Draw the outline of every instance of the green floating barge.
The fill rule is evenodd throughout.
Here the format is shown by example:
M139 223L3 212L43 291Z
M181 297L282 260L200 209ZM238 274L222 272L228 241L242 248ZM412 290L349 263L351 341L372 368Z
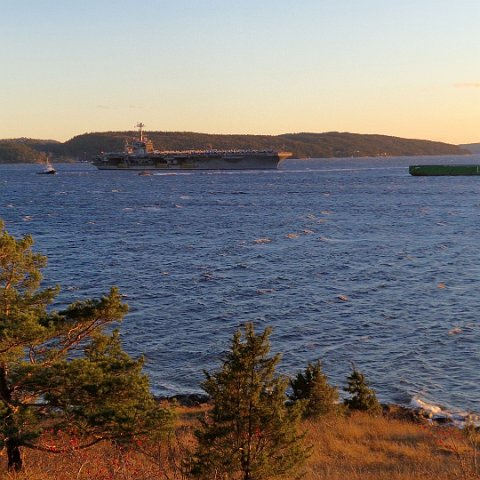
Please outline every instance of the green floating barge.
M409 173L414 176L459 176L476 175L480 175L480 165L467 164L463 165L457 164L458 165L452 164L454 165L413 165L409 166Z

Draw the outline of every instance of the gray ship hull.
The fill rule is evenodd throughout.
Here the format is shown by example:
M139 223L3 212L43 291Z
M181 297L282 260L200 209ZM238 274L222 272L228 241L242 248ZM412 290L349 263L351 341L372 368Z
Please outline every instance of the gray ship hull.
M287 153L269 152L259 152L245 153L216 153L186 154L153 154L141 156L134 156L123 154L104 154L93 158L92 162L99 170L137 170L141 171L148 170L266 170L277 169L279 161L291 155Z

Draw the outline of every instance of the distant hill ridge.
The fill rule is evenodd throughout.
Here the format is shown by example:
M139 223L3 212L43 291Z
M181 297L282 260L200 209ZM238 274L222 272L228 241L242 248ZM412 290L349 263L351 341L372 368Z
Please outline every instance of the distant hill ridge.
M459 145L460 147L469 151L472 153L480 153L480 143L473 143L469 144L465 144Z
M292 133L273 136L269 135L214 134L187 132L158 132L152 131L145 134L153 141L155 148L162 150L214 149L270 149L292 152L294 158L315 158L389 156L446 155L464 155L472 152L461 146L426 140L411 139L375 134L360 134L344 132L309 133ZM126 140L137 136L137 132L128 131L124 132L110 132L88 133L76 136L64 143L53 140L15 139L0 140L0 163L25 163L38 162L42 152L49 153L56 161L79 160L89 160L91 156L102 151L121 151Z

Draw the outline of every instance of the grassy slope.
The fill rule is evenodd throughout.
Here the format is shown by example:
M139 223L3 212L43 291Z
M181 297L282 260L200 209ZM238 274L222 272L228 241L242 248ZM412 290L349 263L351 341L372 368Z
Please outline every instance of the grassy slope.
M350 417L324 419L303 424L306 433L305 442L313 447L312 454L304 469L304 480L442 480L480 478L469 474L474 464L471 450L464 442L457 429L412 423L408 421L382 417L375 418L362 414L355 414ZM60 455L29 451L26 456L26 468L23 474L9 476L2 465L0 469L1 478L45 480L49 479L64 480L78 479L161 480L185 479L178 467L185 456L185 451L193 445L191 430L193 419L203 412L199 409L182 409L176 437L170 444L170 448L166 448L167 441L155 442L140 441L129 450L123 450L111 445L100 445L88 451L72 451L68 454ZM2 459L5 464L4 453Z

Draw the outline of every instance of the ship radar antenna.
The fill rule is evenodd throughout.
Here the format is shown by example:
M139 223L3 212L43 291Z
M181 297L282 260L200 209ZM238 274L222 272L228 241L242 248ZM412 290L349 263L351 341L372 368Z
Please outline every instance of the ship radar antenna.
M139 129L139 137L141 142L143 142L143 129L145 126L142 122L138 122L135 127Z

